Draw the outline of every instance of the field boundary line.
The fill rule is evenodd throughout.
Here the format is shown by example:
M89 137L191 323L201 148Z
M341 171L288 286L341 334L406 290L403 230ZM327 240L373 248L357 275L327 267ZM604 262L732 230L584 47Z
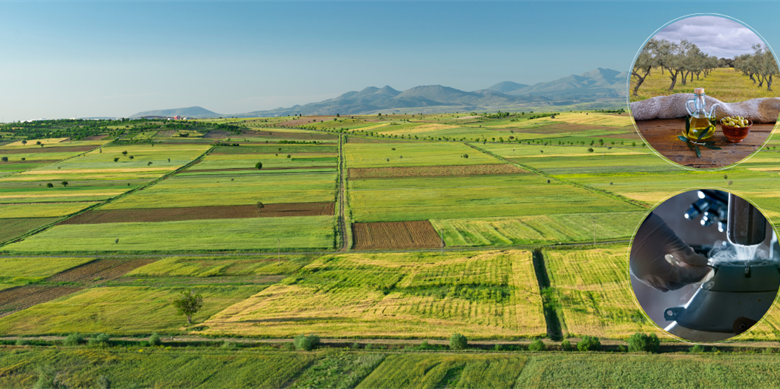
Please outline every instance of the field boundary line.
M599 194L614 198L627 203L644 208L650 208L652 205L611 192L601 189L596 188L583 184L568 180L557 176L551 175L541 170L516 162L495 154L487 150L478 147L468 142L463 142L463 144L483 153L494 157L506 163L511 164L524 169L535 174L567 184Z
M546 323L547 333L548 337L552 340L557 341L563 340L562 324L557 309L555 309L554 303L551 299L550 292L554 293L555 291L551 286L549 276L546 267L545 259L541 248L537 248L532 251L532 261L536 278L539 286L539 291L542 302L542 306Z
M116 200L156 184L163 180L168 178L189 167L198 162L214 149L212 145L209 149L188 163L147 183L123 193L68 215L66 215L61 219L30 231L24 234L3 242L0 242L0 247L23 240L28 237L44 231L54 226L59 223L92 210L99 207L110 203Z

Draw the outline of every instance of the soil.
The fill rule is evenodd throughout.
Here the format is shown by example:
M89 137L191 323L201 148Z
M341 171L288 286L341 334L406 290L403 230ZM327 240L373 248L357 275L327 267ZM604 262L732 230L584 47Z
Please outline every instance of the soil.
M404 222L352 223L354 242L354 249L359 250L386 249L429 248L436 248L441 247L442 242L439 236L429 221L408 221Z
M368 168L349 168L349 179L379 178L400 177L452 176L484 175L499 174L509 174L526 173L526 171L516 166L507 164L492 164L488 165L441 166L409 167Z
M18 310L26 309L35 305L47 302L83 289L83 287L69 286L47 286L29 285L12 288L0 291L0 317Z
M138 222L160 222L210 219L227 219L269 217L304 216L334 215L335 204L331 202L322 202L320 203L293 203L265 204L263 208L259 209L254 205L214 206L169 208L133 209L99 210L89 211L64 221L59 224L92 224Z
M45 281L52 282L73 282L90 284L115 279L137 268L156 261L157 259L147 259L99 259L65 271L50 277Z

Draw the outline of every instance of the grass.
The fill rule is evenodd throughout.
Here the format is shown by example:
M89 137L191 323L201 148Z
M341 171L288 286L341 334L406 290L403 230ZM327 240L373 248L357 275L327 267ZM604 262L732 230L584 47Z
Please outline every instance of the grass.
M513 388L605 388L609 387L636 388L661 387L666 388L698 388L777 387L777 383L780 378L780 361L776 356L752 355L721 356L672 354L668 355L624 355L564 353L557 353L548 355L530 357Z
M84 257L78 258L70 258L56 257L52 258L44 257L25 258L12 257L8 258L3 258L0 262L0 283L11 281L15 283L31 281L37 281L56 274L66 270L94 260L94 258L88 258Z
M111 203L102 209L185 207L219 205L252 205L260 201L264 203L325 202L336 200L336 174L332 172L318 173L251 174L195 175L177 176L163 181L153 186Z
M0 354L0 388L28 388L33 386L38 378L36 367L49 365L57 372L61 373L68 388L98 387L98 378L105 375L111 383L111 387L126 388L136 387L149 388L154 387L177 388L248 388L273 389L282 387L296 376L318 357L316 353L305 354L232 350L228 351L198 348L193 350L185 349L141 348L112 349L55 348L47 349L23 348Z
M558 250L545 250L544 254L547 271L554 297L557 301L559 317L563 327L564 335L573 336L587 335L611 338L626 338L636 332L656 332L656 327L644 315L636 303L633 294L628 274L628 245L619 245L610 248Z
M506 218L458 219L432 220L433 227L442 234L447 246L466 246L470 247L485 246L523 245L540 243L579 242L591 242L595 239L600 241L630 238L647 212L615 212L542 215Z
M391 355L361 383L356 387L360 389L397 387L430 388L508 388L512 386L523 368L527 358L514 356L476 355Z
M272 144L264 145L241 146L237 147L233 146L219 146L214 149L212 153L239 154L272 154L307 153L338 153L338 146L330 144L321 145L305 144Z
M631 77L631 101L638 101L652 97L669 95L675 93L693 93L694 88L705 88L707 96L713 97L725 102L735 102L764 97L779 97L778 91L767 91L766 85L760 88L740 72L732 68L717 68L707 77L703 77L698 80L689 81L686 85L682 85L679 76L673 92L667 91L672 82L667 71L662 75L660 69L654 69L640 87L638 97L632 94L637 81L636 77Z
M354 221L363 222L500 217L559 214L635 211L640 209L630 204L554 180L548 184L546 178L533 174L514 174L490 176L407 178L387 179L368 179L349 182L348 197Z
M48 218L65 216L79 211L90 206L97 204L96 202L79 202L77 203L55 203L33 204L0 204L0 218L4 219L11 218Z
M300 217L201 220L149 223L119 223L84 225L60 225L3 248L6 252L35 253L82 252L86 253L103 252L166 252L204 250L276 250L278 244L277 239L281 240L283 249L328 249L333 247L335 218L331 216L308 216Z
M321 257L281 282L221 312L205 323L209 328L202 332L211 335L230 334L246 336L291 337L301 333L314 333L326 337L372 338L376 337L413 338L425 337L446 338L456 331L473 338L531 337L546 334L540 296L531 261L531 252L510 250L473 253L443 253L353 254L332 255Z
M438 166L461 165L496 164L502 162L492 157L481 153L461 143L422 143L400 142L398 143L347 143L344 148L347 167L352 168L385 167L414 166ZM464 158L464 153L469 158Z
M67 334L75 332L88 333L128 334L178 333L184 330L187 322L185 317L177 314L172 302L183 288L159 288L126 286L128 287L102 287L92 288L17 312L0 319L0 333L22 335L45 334ZM264 286L192 286L192 291L203 295L203 307L193 317L193 323L201 323L212 315L262 290Z

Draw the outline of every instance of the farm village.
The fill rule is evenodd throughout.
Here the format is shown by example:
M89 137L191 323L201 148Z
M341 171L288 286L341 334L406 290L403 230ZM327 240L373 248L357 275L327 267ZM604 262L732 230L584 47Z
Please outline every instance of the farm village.
M686 171L658 157L636 132L625 110L564 110L557 112L519 112L426 114L407 112L350 115L199 119L51 120L0 124L0 387L29 387L46 380L74 387L358 387L570 387L611 377L610 385L638 387L755 386L778 380L780 313L776 307L749 331L726 343L691 344L669 336L644 315L632 293L628 271L629 242L638 225L658 202L691 188L722 188L754 201L772 222L780 219L779 138L773 137L750 158L727 171ZM690 370L705 372L691 378Z

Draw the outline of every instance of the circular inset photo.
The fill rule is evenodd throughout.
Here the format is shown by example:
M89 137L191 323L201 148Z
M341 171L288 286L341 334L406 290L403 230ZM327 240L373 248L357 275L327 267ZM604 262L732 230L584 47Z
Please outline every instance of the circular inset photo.
M742 334L762 319L771 307L780 286L780 246L772 226L761 212L747 200L723 191L703 189L680 194L665 201L652 211L640 226L632 242L629 265L633 290L637 300L645 312L659 327L680 338L695 342L705 342L723 340Z
M739 163L758 151L769 139L780 112L780 86L772 83L780 73L774 53L761 37L747 25L727 17L715 15L698 15L678 19L661 28L645 42L633 62L629 86L630 109L638 133L656 153L681 166L693 169L718 169Z

